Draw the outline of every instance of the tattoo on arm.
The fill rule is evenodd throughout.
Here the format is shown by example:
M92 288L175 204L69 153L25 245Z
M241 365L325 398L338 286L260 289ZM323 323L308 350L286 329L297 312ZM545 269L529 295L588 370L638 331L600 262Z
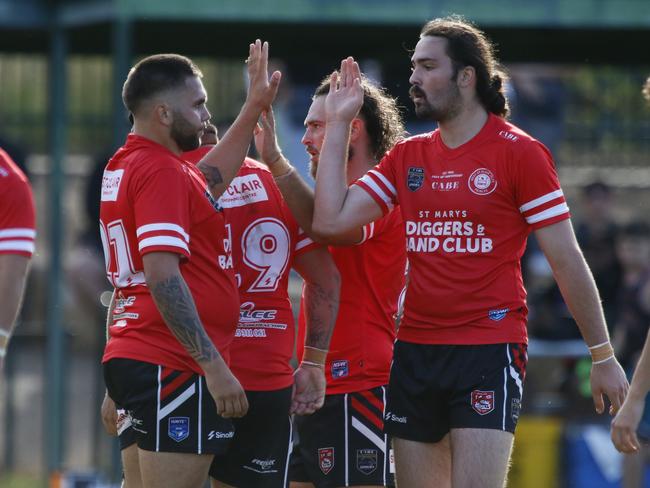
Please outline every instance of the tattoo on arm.
M309 283L306 295L306 316L308 320L308 324L306 335L305 345L321 349L328 349L336 318L338 309L338 299L337 294L333 294L322 286L314 283Z
M201 322L188 286L181 275L175 275L167 279L152 284L150 291L161 314L167 325L177 339L195 361L209 361L219 357L219 353L206 333Z
M202 164L198 164L198 169L202 172L206 179L208 186L213 193L214 194L213 190L215 186L223 183L223 178L219 169L215 167ZM218 197L218 194L213 196Z

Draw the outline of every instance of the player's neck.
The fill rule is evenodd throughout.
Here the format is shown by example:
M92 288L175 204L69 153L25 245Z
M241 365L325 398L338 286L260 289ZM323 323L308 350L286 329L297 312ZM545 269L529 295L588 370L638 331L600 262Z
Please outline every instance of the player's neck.
M482 105L476 102L465 104L457 116L450 120L439 123L440 134L443 142L448 147L452 149L456 148L466 143L478 134L488 120L488 113Z
M144 123L138 123L137 120L133 127L133 133L148 139L165 147L175 154L179 156L182 152L174 140L170 136L168 130L161 130Z
M348 162L347 169L347 178L348 184L351 184L363 176L370 169L376 165L376 162L367 149L361 149L355 146L353 149L352 154Z

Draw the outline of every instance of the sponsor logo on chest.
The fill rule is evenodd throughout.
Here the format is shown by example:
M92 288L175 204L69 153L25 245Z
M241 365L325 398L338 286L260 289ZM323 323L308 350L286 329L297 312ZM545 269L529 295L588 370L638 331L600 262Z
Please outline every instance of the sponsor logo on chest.
M471 192L477 195L487 195L493 192L497 186L497 181L493 173L489 170L485 168L480 168L472 172L468 179L468 186Z
M268 201L268 194L258 174L250 174L248 175L235 177L218 201L222 207L227 208L239 207L257 202Z
M113 171L109 170L104 171L102 180L101 197L101 201L116 201L118 194L124 171L123 169Z

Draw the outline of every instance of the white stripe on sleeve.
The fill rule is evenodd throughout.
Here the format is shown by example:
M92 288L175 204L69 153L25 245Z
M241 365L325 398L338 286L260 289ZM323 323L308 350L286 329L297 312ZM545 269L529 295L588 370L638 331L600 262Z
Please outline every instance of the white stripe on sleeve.
M189 235L185 231L182 227L176 224L170 223L154 223L141 226L135 231L138 238L144 233L158 231L171 231L175 232L179 234L184 238L185 242L189 243L190 239Z
M304 237L298 241L295 247L296 252L297 251L313 243L314 242L311 238L307 237Z
M563 196L563 191L560 189L549 193L530 201L519 207L520 212L525 212L529 210L545 203L559 197Z
M140 241L138 247L140 251L141 251L147 247L158 246L166 246L177 247L183 249L189 253L189 249L186 243L182 240L180 238L168 236L157 236L155 237L146 238Z
M392 184L384 175L379 172L375 170L369 170L368 174L369 173L370 173L376 176L388 189L388 190L392 192L394 196L398 196L395 188Z
M388 208L392 210L393 206L392 200L378 184L371 178L367 176L365 176L359 180L366 184L378 197L384 201Z
M0 251L17 251L33 253L35 249L35 245L33 241L25 240L7 240L5 241L0 241Z
M7 228L0 230L0 238L23 238L34 239L36 236L36 230L29 228Z
M569 211L568 205L564 201L563 203L547 209L543 211L525 218L530 225L536 223L540 221L560 215Z

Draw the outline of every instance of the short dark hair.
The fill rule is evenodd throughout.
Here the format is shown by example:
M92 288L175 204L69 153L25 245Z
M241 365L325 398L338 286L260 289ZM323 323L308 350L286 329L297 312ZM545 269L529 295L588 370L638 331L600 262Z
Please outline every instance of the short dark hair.
M455 15L446 17L433 19L424 25L420 34L420 38L427 36L443 37L448 40L446 53L451 59L455 69L455 74L465 66L471 66L475 69L477 79L476 88L478 97L486 110L499 116L506 117L509 112L509 107L505 92L505 84L508 78L506 72L500 65L495 55L495 48L484 32L460 16Z
M182 86L189 77L202 77L202 73L189 58L176 54L156 54L141 60L131 69L123 86L122 95L123 102L127 110L132 114L136 115L143 102L164 91Z
M399 107L395 99L384 89L375 84L362 74L361 82L364 92L364 100L360 112L360 117L364 120L369 139L372 154L376 161L380 160L388 150L392 148L406 134ZM329 94L331 74L322 80L314 94L314 98Z

